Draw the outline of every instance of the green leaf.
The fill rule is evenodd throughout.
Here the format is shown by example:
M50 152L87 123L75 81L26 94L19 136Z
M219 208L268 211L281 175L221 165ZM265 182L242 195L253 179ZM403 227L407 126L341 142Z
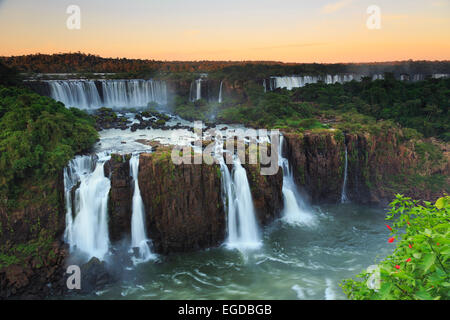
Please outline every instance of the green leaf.
M419 291L414 295L416 299L421 300L433 300L433 298L427 291L423 290L422 290L420 291Z
M424 264L423 262L424 272L422 273L426 273L434 263L436 259L436 256L433 254L426 254L424 257Z
M445 203L445 199L446 198L442 197L440 198L436 201L435 205L438 209L442 209L444 207Z

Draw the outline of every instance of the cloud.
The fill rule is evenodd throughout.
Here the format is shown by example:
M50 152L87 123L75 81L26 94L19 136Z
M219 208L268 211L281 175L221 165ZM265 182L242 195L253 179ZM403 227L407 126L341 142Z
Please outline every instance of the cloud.
M332 13L337 11L349 5L354 1L352 0L341 0L333 3L329 3L324 6L323 6L321 11L326 14Z

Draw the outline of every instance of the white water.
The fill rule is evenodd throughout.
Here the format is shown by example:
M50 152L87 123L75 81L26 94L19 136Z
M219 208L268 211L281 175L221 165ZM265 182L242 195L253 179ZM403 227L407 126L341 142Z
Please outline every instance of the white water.
M63 103L68 107L76 107L82 109L88 109L97 108L103 105L98 91L94 81L76 80L69 80L67 81L48 81L52 98Z
M201 99L202 97L202 92L201 88L202 84L202 79L197 79L191 83L190 94L190 101L193 102L194 102Z
M167 90L165 81L143 80L109 80L107 81L101 81L104 97L104 102L107 107L146 107L149 102L155 102L159 104L167 104Z
M312 76L303 76L297 75L291 76L271 77L269 80L269 87L267 87L266 80L263 81L264 91L271 91L278 88L285 88L289 90L306 86L308 84L316 83L322 81L327 84L342 83L353 81L351 80L359 81L366 76L359 74L342 74L340 75ZM422 74L416 74L411 76L407 75L400 75L399 78L402 81L410 81L414 82L421 81L425 80L426 76ZM371 77L373 81L378 80L384 80L384 74L373 74ZM447 74L432 74L431 77L434 78L446 78L450 76Z
M284 136L280 135L280 139L278 157L279 164L283 170L283 185L282 190L284 202L283 219L290 224L299 224L311 226L315 224L315 219L302 197L298 191L290 167L288 159L283 157Z
M242 166L238 157L235 157L233 164L233 177L230 173L228 168L223 159L220 161L222 176L223 197L225 206L227 208L228 226L228 239L226 244L228 248L243 250L250 249L255 249L260 247L262 243L260 237L254 209L252 197L245 169Z
M102 107L117 108L138 108L145 107L151 102L155 102L159 104L167 104L167 90L165 81L143 80L102 80L98 81L84 80L54 80L52 81L47 81L49 85L52 98L63 103L68 107L76 107L82 109L94 109ZM100 92L96 84L102 87Z
M130 173L133 179L134 183L134 191L132 201L132 209L131 232L131 248L139 248L139 255L138 259L134 259L135 263L145 262L155 257L154 256L149 249L145 225L145 213L144 204L141 195L138 181L139 165L139 154L131 156L133 157L130 160Z
M107 216L108 206L108 199L110 188L110 180L104 174L104 163L111 158L108 154L102 153L94 157L90 156L78 156L70 162L64 173L66 193L66 221L65 240L70 246L71 251L79 250L89 257L87 258L96 257L102 260L109 250L108 218ZM75 199L71 198L70 190L79 183L81 183L75 193ZM72 210L72 199L74 204L74 210Z
M328 84L341 83L348 82L354 80L359 81L362 76L349 74L350 75L338 75L316 76L294 76L272 77L270 80L270 91L279 88L285 88L291 90L294 88L304 87L308 84L316 83L322 81ZM265 82L264 81L264 86L267 91Z
M345 203L348 202L348 199L346 191L347 187L348 171L348 150L346 145L345 150L345 162L344 175L344 179L341 196L341 203Z
M221 81L220 85L219 94L218 103L222 103L223 101L223 95L222 97L223 93L223 81Z

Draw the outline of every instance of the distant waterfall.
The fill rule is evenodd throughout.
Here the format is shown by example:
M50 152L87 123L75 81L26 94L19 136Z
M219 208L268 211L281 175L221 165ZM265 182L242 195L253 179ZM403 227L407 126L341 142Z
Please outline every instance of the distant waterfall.
M223 81L221 81L220 84L219 94L218 103L222 103L223 101L223 96L222 98L223 90L222 92L223 88Z
M50 89L50 93L52 98L63 103L68 107L76 107L82 109L96 109L101 107L118 108L138 108L147 107L148 103L153 102L160 104L167 104L167 90L165 81L145 80L102 80L98 81L84 80L53 80L48 82Z
M228 235L227 246L230 248L236 248L240 250L251 249L257 248L261 246L261 242L253 204L253 201L246 173L240 162L238 157L235 157L233 164L233 176L231 175L227 166L222 158L220 163L221 167L222 177L223 196L225 207L227 208L228 226Z
M167 93L166 84L164 81L144 80L104 80L106 81L101 81L104 98L104 102L105 106L113 108L116 107L146 107L151 102L155 102L159 104L167 104Z
M64 171L64 180L67 212L66 213L66 221L65 240L70 246L71 250L79 250L90 257L96 257L102 260L109 250L108 218L107 216L108 208L108 198L111 185L109 178L105 177L104 172L104 164L111 157L103 153L96 156L79 156L72 160ZM72 200L71 190L79 184L75 192L75 198Z
M327 84L341 83L349 82L353 80L360 81L363 75L344 74L342 75L336 75L314 76L307 76L309 75L301 76L291 76L271 77L269 80L270 87L268 88L265 80L263 84L265 91L271 91L278 88L284 88L290 90L297 88L303 87L309 84L318 83L316 82L322 81Z
M52 98L63 103L68 107L76 107L82 109L89 109L98 108L102 106L102 102L95 83L94 81L76 80L68 80L66 81L49 81L50 91Z
M341 196L341 203L345 203L348 202L348 199L346 191L347 187L348 171L348 150L346 145L345 150L345 163L344 174L344 178Z
M131 245L132 248L139 248L139 258L134 261L138 263L147 261L154 257L153 256L148 245L148 241L146 233L145 222L145 213L144 204L141 195L138 181L139 165L139 154L137 155L133 155L130 161L130 173L133 179L134 183L134 191L132 201L132 209L131 232L131 238L132 236Z
M197 79L191 83L190 94L190 101L193 102L202 99L202 79Z
M278 161L283 170L283 185L282 189L284 204L283 219L289 223L298 224L313 225L315 222L314 216L310 212L300 194L298 193L290 167L288 159L283 157L284 136L280 135L280 139L278 155Z

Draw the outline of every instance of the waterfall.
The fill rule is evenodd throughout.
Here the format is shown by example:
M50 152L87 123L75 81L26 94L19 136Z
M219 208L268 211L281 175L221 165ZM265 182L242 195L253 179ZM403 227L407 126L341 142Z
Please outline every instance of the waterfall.
M348 150L346 145L345 150L345 160L344 175L344 179L341 196L341 203L345 203L348 202L348 198L346 193L347 185L348 166Z
M88 109L97 108L102 105L99 93L96 86L94 81L76 80L67 80L65 81L49 81L50 91L52 98L63 103L68 107L76 107L80 109Z
M113 108L116 107L147 107L149 102L155 102L159 104L167 104L167 94L166 83L162 81L146 80L104 80L106 81L101 81L104 98L104 102L105 106Z
M144 262L150 260L153 256L148 245L148 241L146 233L145 222L145 213L144 204L141 195L138 181L139 165L139 154L131 156L133 157L130 160L130 173L133 179L134 183L134 191L132 201L132 209L131 232L131 248L139 248L139 258L135 260L135 263Z
M103 153L96 156L79 156L72 160L64 171L64 180L66 200L66 221L65 240L70 246L71 251L78 250L92 257L103 259L109 249L109 238L107 220L108 202L109 192L111 187L109 178L105 177L104 170L104 163L111 158L108 154ZM72 199L71 192L73 187L79 185L75 192L75 198ZM73 217L73 210L75 214Z
M222 178L223 197L225 208L227 208L228 226L228 235L227 246L230 248L236 248L240 250L251 249L257 248L261 246L261 241L255 214L252 197L245 169L242 166L238 157L236 156L233 162L233 176L231 175L227 166L222 158L220 162Z
M223 86L223 79L220 84L219 94L218 103L222 103L223 99L222 98L223 90L222 92Z
M102 80L98 81L84 80L53 80L48 82L50 89L50 93L52 98L63 103L68 107L76 107L82 109L94 109L102 107L117 108L140 108L147 107L148 103L153 102L160 104L167 104L167 90L165 81L145 80Z
M197 79L191 83L190 94L190 101L193 102L194 102L201 99L202 97L201 89L202 83L202 79Z
M283 185L282 190L284 203L283 218L287 223L296 224L313 225L315 221L314 217L311 213L302 197L298 192L290 166L288 159L283 157L283 153L284 139L283 135L280 135L280 140L278 154L278 161L283 170Z
M313 76L302 76L298 75L290 76L286 76L272 77L269 79L270 83L270 88L268 88L264 80L263 87L264 85L265 90L271 91L278 88L284 88L290 90L297 88L303 87L309 84L318 83L316 82L322 81L327 84L342 83L353 81L351 80L361 81L363 75L347 74L337 75ZM382 79L385 77L382 75L374 75L373 78L374 80L378 79Z

